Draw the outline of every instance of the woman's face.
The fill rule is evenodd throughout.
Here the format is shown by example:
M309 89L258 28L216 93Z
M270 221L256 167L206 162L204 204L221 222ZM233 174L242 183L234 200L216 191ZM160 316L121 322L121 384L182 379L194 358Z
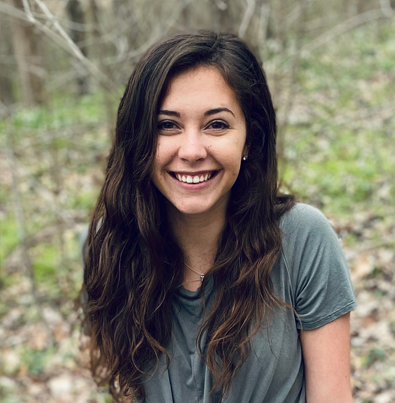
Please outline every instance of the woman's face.
M246 141L246 125L244 116L235 93L227 84L220 73L213 67L201 66L182 73L171 80L157 117L158 139L156 154L152 175L152 179L157 188L178 211L184 214L203 214L208 212L225 211L229 197L230 191L238 176L243 155L247 154Z

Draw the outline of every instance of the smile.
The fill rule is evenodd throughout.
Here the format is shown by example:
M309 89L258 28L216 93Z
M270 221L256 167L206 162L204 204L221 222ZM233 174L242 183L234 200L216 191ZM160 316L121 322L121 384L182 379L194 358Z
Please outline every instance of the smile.
M217 174L220 171L213 171L203 174L199 174L195 175L191 173L190 175L183 173L181 174L173 172L172 174L178 181L190 184L195 184L207 181Z

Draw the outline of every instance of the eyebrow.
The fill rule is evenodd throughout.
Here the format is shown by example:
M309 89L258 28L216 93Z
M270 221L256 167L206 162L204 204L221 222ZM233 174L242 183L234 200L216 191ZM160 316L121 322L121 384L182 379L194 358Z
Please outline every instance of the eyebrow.
M175 111L163 110L159 110L158 114L170 116L173 116L180 117L180 113Z
M228 112L235 116L233 112L229 109L224 107L225 108L217 108L211 109L205 112L204 116L208 116L220 113L221 112ZM159 114L163 115L180 117L180 113L175 111L165 110L159 110Z
M209 110L206 113L205 111L205 116L208 116L216 114L224 111L227 112L231 113L234 117L235 116L233 112L229 109L224 107L225 108L217 108Z

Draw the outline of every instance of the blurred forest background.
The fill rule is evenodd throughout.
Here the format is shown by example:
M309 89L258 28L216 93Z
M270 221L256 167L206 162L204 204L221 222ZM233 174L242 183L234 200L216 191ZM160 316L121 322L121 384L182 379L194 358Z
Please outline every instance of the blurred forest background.
M134 65L145 50L162 37L184 29L209 29L234 32L249 42L263 62L278 114L279 129L278 148L282 184L302 200L318 207L328 216L342 238L360 305L352 316L352 384L355 403L390 403L395 401L395 189L394 185L395 163L395 0L381 0L103 0L1 0L0 5L0 157L1 180L0 207L0 400L5 403L36 402L110 402L105 388L96 388L87 369L88 359L80 350L80 314L75 305L82 280L79 235L85 228L99 191L114 129L117 104Z

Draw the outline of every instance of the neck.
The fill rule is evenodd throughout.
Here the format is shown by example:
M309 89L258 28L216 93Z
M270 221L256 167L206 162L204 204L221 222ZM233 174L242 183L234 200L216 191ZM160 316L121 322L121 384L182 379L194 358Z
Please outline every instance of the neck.
M225 210L221 209L203 214L189 215L184 214L170 207L168 210L168 219L174 234L184 254L185 263L199 273L205 274L213 265L217 251L218 238L225 224ZM197 289L201 284L199 275L190 270L184 270L184 286L189 289Z

